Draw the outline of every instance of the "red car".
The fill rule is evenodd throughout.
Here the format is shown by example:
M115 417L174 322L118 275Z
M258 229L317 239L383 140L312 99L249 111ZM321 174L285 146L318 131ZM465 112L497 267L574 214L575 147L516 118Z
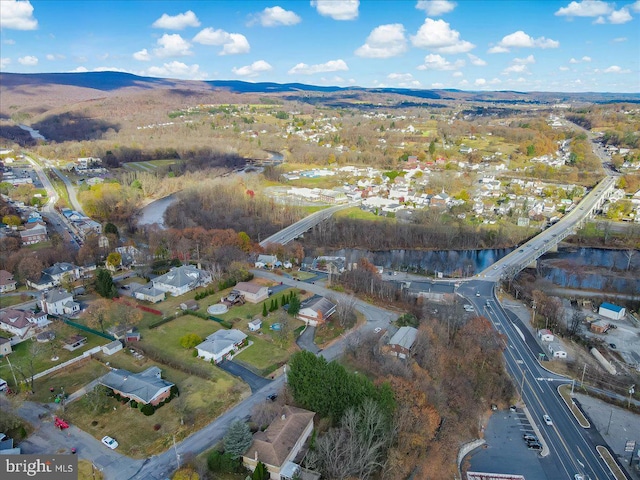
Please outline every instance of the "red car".
M54 425L62 430L68 428L69 428L69 424L65 421L62 419L58 417L55 417Z

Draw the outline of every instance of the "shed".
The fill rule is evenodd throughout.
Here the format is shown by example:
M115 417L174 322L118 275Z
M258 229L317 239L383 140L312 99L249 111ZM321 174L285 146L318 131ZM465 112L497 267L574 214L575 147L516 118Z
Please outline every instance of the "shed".
M548 350L552 358L557 359L566 359L567 357L567 353L566 351L559 342L551 342L548 346Z
M181 303L180 307L183 311L192 310L194 311L199 309L199 305L196 301L192 299L193 300L188 300Z
M604 333L608 330L609 326L607 322L600 320L591 323L590 328L591 331L595 333Z
M254 332L260 330L260 329L262 325L262 321L260 318L256 318L254 319L248 323L248 327L250 331Z
M612 319L616 320L620 320L624 318L626 314L626 308L609 303L605 302L600 305L598 313L602 316Z
M553 342L555 337L551 331L547 329L540 329L537 334L541 341L546 342Z
M121 342L119 340L115 340L101 347L102 351L105 355L111 355L121 350L122 350L123 346Z
M85 345L88 338L80 335L74 335L64 340L65 345L62 347L70 351L73 351Z

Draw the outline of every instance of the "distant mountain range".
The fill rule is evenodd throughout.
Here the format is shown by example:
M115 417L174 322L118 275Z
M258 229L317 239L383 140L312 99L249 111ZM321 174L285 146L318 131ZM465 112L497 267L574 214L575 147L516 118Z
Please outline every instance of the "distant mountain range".
M202 92L208 90L227 90L234 93L295 94L303 97L305 93L314 94L352 92L358 94L392 94L428 100L452 100L456 101L545 103L586 102L640 102L640 93L598 93L594 92L578 93L546 92L486 91L466 91L451 89L427 89L377 88L322 86L297 83L249 82L234 80L191 81L137 76L126 72L103 72L18 74L12 73L0 73L0 93L3 95L34 87L66 86L112 93L122 89L192 89Z

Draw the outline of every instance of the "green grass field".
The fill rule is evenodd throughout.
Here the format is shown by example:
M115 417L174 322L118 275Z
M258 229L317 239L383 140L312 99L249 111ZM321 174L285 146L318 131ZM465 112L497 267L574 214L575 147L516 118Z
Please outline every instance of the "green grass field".
M271 371L275 370L274 366L287 360L290 354L289 352L280 348L272 343L270 339L266 339L258 335L250 335L249 340L253 341L253 344L244 350L234 358L242 362L249 364L264 375Z

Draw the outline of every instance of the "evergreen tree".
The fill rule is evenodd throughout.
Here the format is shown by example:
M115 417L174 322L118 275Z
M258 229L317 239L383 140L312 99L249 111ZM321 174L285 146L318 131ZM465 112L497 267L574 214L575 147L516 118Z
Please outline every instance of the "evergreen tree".
M96 291L100 296L107 298L113 298L117 296L117 290L113 282L110 272L105 269L98 269L96 275L95 285Z
M252 441L252 435L247 423L239 420L237 420L231 424L223 440L225 451L225 453L230 455L234 458L239 458L246 452Z
M267 480L269 477L269 473L266 468L266 466L263 462L259 461L251 477L252 480Z
M289 300L289 308L288 312L290 315L295 316L299 313L301 304L299 299L296 295L292 295L290 299Z
M263 317L267 317L268 313L267 310L266 303L267 302L263 303L263 308L262 315Z
M279 306L278 299L276 299L278 298L274 299L274 311L277 310L278 310Z

